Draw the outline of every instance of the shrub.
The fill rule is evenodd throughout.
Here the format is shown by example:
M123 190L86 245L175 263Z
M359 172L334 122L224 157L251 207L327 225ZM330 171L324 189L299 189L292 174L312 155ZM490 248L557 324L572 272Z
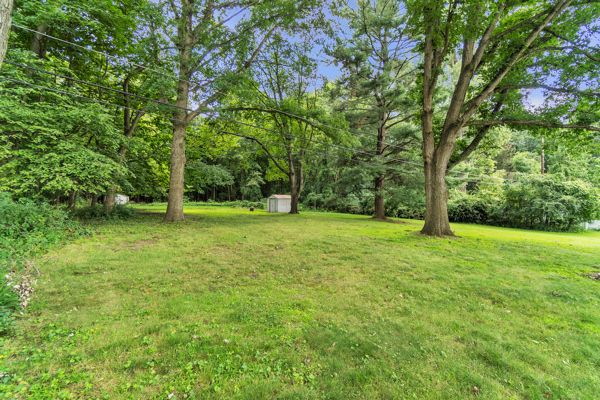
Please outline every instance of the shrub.
M11 328L13 320L12 314L19 308L19 297L12 289L5 280L4 275L0 280L0 336L8 333Z
M68 235L80 230L78 224L71 219L66 211L42 202L38 202L27 199L21 199L14 202L7 193L0 193L0 259L3 265L11 265L49 247L54 244L59 242Z
M45 203L24 199L15 202L7 193L0 193L0 334L6 334L9 328L12 314L19 306L19 298L6 281L6 276L10 273L18 275L27 259L38 254L71 235L82 232L77 223L73 221L65 211Z
M373 196L370 191L366 190L353 192L343 195L336 194L329 190L324 193L316 193L312 192L308 193L303 197L302 204L308 209L312 209L345 213L360 214L373 214Z
M495 221L498 211L502 206L501 199L485 195L485 193L470 194L459 192L459 194L454 194L448 203L448 211L449 219L454 222L479 223L479 224L492 223Z
M589 183L579 180L564 181L562 177L553 175L524 175L518 181L508 186L505 193L506 199L500 217L500 222L505 225L533 229L566 231L577 228L584 222L594 219L598 215L600 208L600 203L598 190L592 187Z
M393 217L416 219L420 219L424 218L425 208L424 194L421 188L409 187L399 187L389 191L389 195L386 199L386 212L388 216Z

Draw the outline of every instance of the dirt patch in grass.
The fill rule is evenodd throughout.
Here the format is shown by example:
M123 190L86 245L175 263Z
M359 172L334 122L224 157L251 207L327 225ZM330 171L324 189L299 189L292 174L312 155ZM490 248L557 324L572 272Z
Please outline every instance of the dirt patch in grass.
M138 251L153 245L157 243L159 241L159 237L157 236L152 236L151 238L145 239L141 239L133 242L125 243L119 248L122 250L129 250Z
M385 218L383 219L375 217L371 217L370 220L380 222L384 222L396 224L407 224L406 222L389 218Z
M588 273L583 275L593 280L595 280L600 281L600 272L596 272L592 273Z

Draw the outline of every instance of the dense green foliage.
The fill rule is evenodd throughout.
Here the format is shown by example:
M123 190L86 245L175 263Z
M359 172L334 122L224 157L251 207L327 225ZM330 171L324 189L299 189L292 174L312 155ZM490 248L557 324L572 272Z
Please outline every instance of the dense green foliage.
M519 178L514 182L504 184L497 196L482 192L477 192L470 194L459 192L452 198L449 204L449 214L451 221L493 224L532 229L546 230L565 231L581 228L582 223L598 217L600 203L600 193L588 183L580 180L573 180L565 181L561 177L550 175L526 175Z
M304 207L372 215L377 196L384 198L386 215L419 218L425 215L424 175L421 152L418 84L421 61L416 43L422 39L413 19L401 1L363 2L327 10L328 3L278 1L238 8L217 2L212 15L215 30L197 31L191 59L213 61L190 65L190 106L204 104L207 109L195 112L186 132L185 195L189 201L261 201L273 193L297 193ZM47 1L18 0L16 4L8 54L0 74L0 189L17 198L34 198L71 206L93 204L79 214L99 217L102 213L97 204L117 193L126 193L135 201L166 201L169 188L173 119L182 119L181 106L176 104L178 79L173 73L181 55L167 49L176 48L178 19L168 2L132 1ZM575 131L525 125L491 129L472 154L447 173L452 220L523 226L540 229L573 229L582 220L598 217L586 194L569 197L572 204L563 210L547 205L559 219L536 216L531 224L515 213L498 212L522 180L538 180L542 136L545 137L545 172L549 181L581 181L578 188L596 190L600 184L598 143L592 131ZM584 52L567 47L562 55L553 51L535 66L526 61L510 74L508 97L503 98L502 117L559 120L576 104L572 122L595 124L593 84L598 75ZM457 59L445 59L435 97L435 124L440 124L449 105L460 67ZM580 8L572 18L561 18L556 28L571 38L579 28L577 45L585 50L598 29L589 23L595 5ZM452 163L468 146L478 129L469 126L458 137ZM554 196L538 191L529 192L532 212ZM460 15L474 15L485 11L460 4ZM450 33L453 46L464 32L462 24ZM338 71L332 80L324 77L325 62ZM193 15L212 10L199 1L191 11ZM516 36L499 45L503 53L520 39ZM565 44L552 33L546 32L548 45ZM497 176L503 185L485 181L484 176ZM491 105L486 105L481 117L492 113ZM482 79L496 70L486 66ZM420 7L422 2L410 1L408 7ZM524 9L517 19L536 11ZM280 28L269 30L276 19ZM528 103L534 95L536 106ZM558 82L564 90L556 92Z
M505 221L512 226L534 229L569 230L580 226L581 222L589 221L598 215L600 204L600 193L585 182L579 180L565 181L560 177L552 176L533 176L520 179L506 190L505 197L505 203L502 208L500 221Z
M383 398L590 399L600 392L597 288L599 239L598 232L552 233L458 224L450 228L450 221L553 231L578 231L585 221L600 219L600 73L600 2L557 0L491 1L471 0L15 0L9 48L0 70L0 337L16 326L12 339L0 338L0 399L108 398L363 399ZM291 216L263 213L267 197L276 193L291 194ZM84 232L77 220L92 220L99 234L42 257L52 246ZM456 240L434 240L416 235L418 222L390 220L387 216L426 220L421 234L444 237L458 233ZM117 204L118 194L127 194L140 210ZM15 313L23 310L33 300L19 324L13 325Z
M530 133L504 129L496 134L496 138L484 144L485 151L476 155L458 167L455 173L459 177L451 179L452 189L450 193L449 216L451 221L481 223L544 230L579 230L583 223L600 217L600 197L597 179L600 174L599 158L583 152L574 156L562 139L542 139ZM543 175L541 169L542 159L544 167Z
M76 232L77 224L72 221L66 212L46 203L23 199L14 202L7 193L1 193L0 198L0 206L2 218L0 220L0 231L1 249L0 256L6 266L12 267L31 255L40 252L63 239L68 232Z
M4 334L10 328L11 314L20 308L20 303L17 294L9 284L14 285L20 278L20 273L34 274L33 270L27 270L27 261L65 239L82 231L78 225L69 217L68 213L46 203L23 199L14 202L7 193L0 193L0 334ZM10 274L11 280L7 280Z

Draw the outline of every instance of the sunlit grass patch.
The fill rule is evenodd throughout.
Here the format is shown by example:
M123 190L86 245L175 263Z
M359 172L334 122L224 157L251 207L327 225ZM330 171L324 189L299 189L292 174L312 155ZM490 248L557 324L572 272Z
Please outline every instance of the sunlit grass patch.
M593 399L600 390L600 330L599 283L584 275L600 269L600 237L597 233L557 234L456 224L457 239L430 239L417 234L422 222L407 220L405 224L380 223L363 216L328 213L305 213L295 216L221 207L194 207L186 210L187 220L180 224L161 224L161 206L139 207L144 213L129 221L115 221L98 225L96 234L54 251L39 261L41 274L32 306L18 323L18 336L3 343L1 388L6 398L224 398L372 399L383 398L465 399L548 398Z

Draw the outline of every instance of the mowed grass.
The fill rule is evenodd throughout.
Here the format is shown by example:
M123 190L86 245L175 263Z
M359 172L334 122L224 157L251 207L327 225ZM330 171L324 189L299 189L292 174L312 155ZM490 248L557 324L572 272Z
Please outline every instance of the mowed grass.
M0 390L6 398L219 399L600 399L600 283L583 275L600 270L600 233L556 234L470 225L454 225L458 239L434 239L417 235L422 222L380 223L363 216L309 212L294 216L219 207L188 207L185 223L161 224L163 206L150 206L132 220L101 224L94 235L58 249L37 261L41 271L33 303L17 324L17 336L2 343Z

